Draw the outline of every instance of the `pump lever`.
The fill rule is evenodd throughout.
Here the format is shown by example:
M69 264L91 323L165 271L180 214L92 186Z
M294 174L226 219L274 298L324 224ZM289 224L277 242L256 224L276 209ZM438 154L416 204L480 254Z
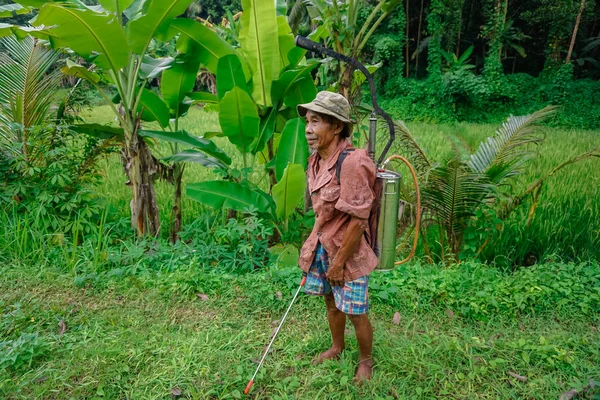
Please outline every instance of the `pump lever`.
M368 82L373 106L375 114L379 115L387 122L389 129L390 137L377 162L377 166L381 165L395 138L395 131L393 121L389 115L379 106L377 101L374 80L371 74L364 65L353 58L336 52L320 44L301 36L295 36L295 42L296 46L303 48L311 52L332 57L336 59L347 63L356 69L360 70L365 76Z

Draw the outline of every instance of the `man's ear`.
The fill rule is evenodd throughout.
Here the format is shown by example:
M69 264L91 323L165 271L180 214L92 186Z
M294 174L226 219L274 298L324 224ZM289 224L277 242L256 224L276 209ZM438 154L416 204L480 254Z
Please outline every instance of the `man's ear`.
M338 120L336 120L335 134L338 135L343 131L345 125L342 121Z

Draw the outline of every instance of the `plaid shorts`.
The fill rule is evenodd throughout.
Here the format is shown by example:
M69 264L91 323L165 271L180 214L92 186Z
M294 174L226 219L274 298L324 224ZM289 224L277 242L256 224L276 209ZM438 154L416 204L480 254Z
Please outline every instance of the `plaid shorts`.
M307 275L307 279L305 285L305 293L313 295L324 295L333 292L336 306L338 309L346 314L354 315L365 314L368 310L368 275L364 276L352 281L344 283L344 286L331 286L327 280L326 275L329 265L327 253L320 243L318 243L315 257Z

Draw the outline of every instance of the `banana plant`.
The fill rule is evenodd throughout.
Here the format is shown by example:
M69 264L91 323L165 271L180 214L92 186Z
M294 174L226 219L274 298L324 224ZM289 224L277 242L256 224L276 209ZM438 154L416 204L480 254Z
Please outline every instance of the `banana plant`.
M219 56L232 52L232 48L219 38L217 34L208 30L202 31L205 39L197 46L186 38L185 28L195 21L175 18L185 12L192 0L100 0L99 5L89 7L78 0L67 0L58 2L37 0L21 0L16 3L25 8L39 8L39 13L31 22L33 28L0 25L0 35L30 35L45 38L53 48L70 50L94 66L89 69L69 62L61 72L86 80L97 89L110 107L124 132L123 163L132 192L131 211L131 222L138 235L158 234L160 226L158 208L153 180L158 169L158 163L140 134L141 122L144 118L155 118L163 127L168 121L167 114L150 92L144 89L146 81L161 76L168 68L174 71L185 70L188 83L202 65L209 69L216 64ZM146 55L148 48L152 42L170 39L176 34L180 35L178 50L188 55L179 59L154 59ZM189 105L183 104L184 92L169 93L165 97L174 100L168 103L176 118L184 113ZM101 81L115 87L118 94L118 104L113 104L109 95L100 86Z
M187 193L191 198L214 207L226 206L241 212L251 205L275 222L282 221L287 230L288 217L303 198L305 181L304 175L308 154L308 148L304 135L304 123L295 112L296 104L312 101L317 91L310 73L318 65L314 62L307 63L302 49L295 47L292 34L285 16L285 7L276 7L274 2L251 0L243 0L240 35L235 41L242 45L236 51L219 58L216 67L216 79L219 119L222 135L235 145L241 156L244 170L250 169L262 161L269 179L269 194L247 178L232 178L227 184L217 181L195 183L187 186ZM204 40L191 30L189 37L193 40Z
M371 11L362 25L357 24L359 11L363 5L361 0L335 0L331 2L324 0L307 0L305 3L312 22L319 27L311 35L313 40L323 39L328 47L333 48L336 52L359 59L365 46L380 25L394 10L402 2L398 0L379 0ZM351 66L344 64L340 70L336 86L337 90L347 98L352 98L352 88L356 73Z

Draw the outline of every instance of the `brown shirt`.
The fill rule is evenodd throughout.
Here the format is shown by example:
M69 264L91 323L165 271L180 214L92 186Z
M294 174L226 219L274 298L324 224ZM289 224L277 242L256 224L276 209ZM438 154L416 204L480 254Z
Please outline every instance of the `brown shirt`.
M344 139L333 154L325 160L320 170L318 166L321 159L317 152L309 157L307 170L309 191L315 212L315 224L310 235L303 245L299 260L299 265L304 272L308 272L314 258L318 241L322 244L330 259L329 261L333 260L341 246L343 238L351 218L368 219L374 198L373 188L376 177L376 167L365 151L359 148L348 154L342 165L339 183L336 174L337 161L340 153L345 149L352 147ZM355 252L347 261L344 267L344 281L351 281L368 274L375 269L378 263L378 259L363 235Z

